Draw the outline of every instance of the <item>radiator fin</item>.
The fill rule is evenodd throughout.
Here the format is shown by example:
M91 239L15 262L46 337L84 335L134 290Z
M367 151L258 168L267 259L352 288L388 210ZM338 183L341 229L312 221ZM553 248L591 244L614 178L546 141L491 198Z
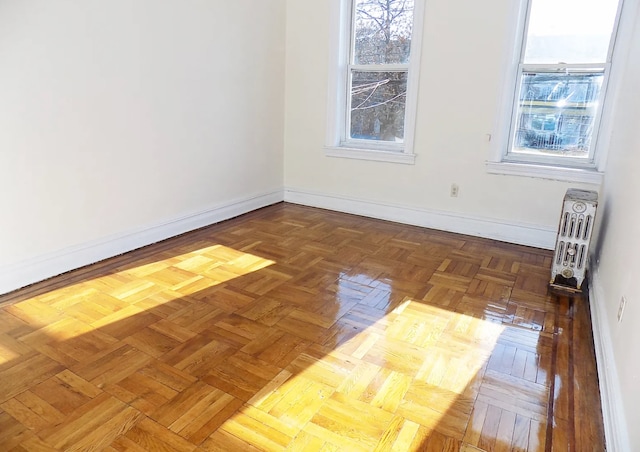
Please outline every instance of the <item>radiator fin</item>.
M579 214L577 222L577 226L575 236L576 238L580 239L582 235L582 231L584 223L584 216Z
M591 215L587 215L585 223L585 226L582 238L584 240L588 240L590 236L591 233L590 228L591 230L592 217Z
M568 234L568 236L571 238L575 237L574 236L576 221L576 214L572 214L571 217Z
M586 245L582 244L584 245L581 245L579 250L577 262L577 268L582 270L585 266L586 254Z
M556 264L560 265L562 259L564 255L565 242L563 241L559 241L557 250L556 255Z
M561 230L561 236L566 237L567 233L567 229L568 227L570 214L569 212L565 212L563 219Z

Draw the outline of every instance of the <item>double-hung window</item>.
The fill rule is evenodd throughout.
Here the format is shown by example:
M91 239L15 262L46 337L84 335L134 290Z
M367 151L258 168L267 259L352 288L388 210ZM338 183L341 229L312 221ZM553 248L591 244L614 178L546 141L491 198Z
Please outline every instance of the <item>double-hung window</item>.
M502 154L502 162L527 163L560 167L591 169L597 166L596 154L599 130L609 75L613 48L622 0L527 0L521 16L522 43L514 81L508 142Z
M334 67L330 76L329 130L327 148L327 155L409 163L413 162L413 140L416 106L420 18L422 14L421 0L335 0L337 9L336 27L340 29L334 44Z

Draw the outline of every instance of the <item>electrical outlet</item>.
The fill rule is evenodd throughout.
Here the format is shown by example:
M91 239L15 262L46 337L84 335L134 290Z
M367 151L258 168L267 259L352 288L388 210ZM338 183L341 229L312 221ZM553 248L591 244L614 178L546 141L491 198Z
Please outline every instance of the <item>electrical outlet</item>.
M626 297L624 296L622 296L620 302L618 311L617 316L618 322L621 322L622 320L623 315L625 306L626 304Z
M457 184L453 183L451 186L450 191L450 196L453 197L458 197L459 187Z

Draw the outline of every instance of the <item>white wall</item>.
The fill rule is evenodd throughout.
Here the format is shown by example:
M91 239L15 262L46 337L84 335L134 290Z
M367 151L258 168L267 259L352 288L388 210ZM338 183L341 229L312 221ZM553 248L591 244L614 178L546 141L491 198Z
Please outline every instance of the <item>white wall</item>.
M14 265L116 235L138 230L235 201L281 190L283 175L285 0L256 1L244 0L82 0L23 0L0 2L0 269L9 269Z
M564 193L568 187L596 189L600 187L532 178L487 174L485 164L490 152L486 135L492 133L499 110L503 66L512 0L497 0L489 2L471 2L459 0L430 0L426 2L424 37L422 51L415 152L417 157L415 165L406 165L325 157L323 149L325 139L330 32L330 7L336 0L315 3L312 9L304 2L289 0L287 4L287 37L285 149L285 185L290 191L333 196L413 209L412 219L427 226L429 213L454 214L450 220L436 222L437 226L455 228L461 217L486 220L489 229L492 221L505 224L530 226L544 232L544 241L537 246L552 246ZM460 186L459 198L450 198L450 186L454 182Z
M640 105L637 98L640 91L640 12L636 17L633 38L623 82L620 88L622 94L615 118L608 164L599 209L599 228L595 260L600 263L594 267L593 311L602 334L595 340L601 342L602 352L600 358L601 381L607 380L609 387L604 389L611 405L612 417L619 410L620 418L613 418L613 432L623 436L617 439L619 450L624 450L627 432L629 450L640 450L640 431L637 427L640 420L640 327L640 287L639 283L640 267ZM621 296L626 296L627 301L621 322L616 321ZM625 419L628 433L624 427Z

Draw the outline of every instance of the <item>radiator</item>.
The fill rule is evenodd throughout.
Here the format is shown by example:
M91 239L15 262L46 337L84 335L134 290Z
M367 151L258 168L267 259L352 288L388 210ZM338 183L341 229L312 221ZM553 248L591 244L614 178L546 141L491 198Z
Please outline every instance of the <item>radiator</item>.
M589 245L593 229L598 199L598 192L575 189L568 189L565 196L560 220L553 260L550 283L553 287L580 290L585 278L589 253Z

